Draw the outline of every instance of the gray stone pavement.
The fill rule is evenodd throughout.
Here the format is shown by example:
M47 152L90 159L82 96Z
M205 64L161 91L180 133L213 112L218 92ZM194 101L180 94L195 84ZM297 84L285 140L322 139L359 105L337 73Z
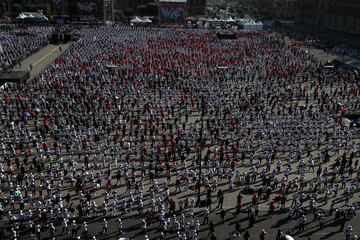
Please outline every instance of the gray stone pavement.
M32 78L38 75L45 70L47 66L53 62L56 58L60 56L62 52L67 50L71 45L72 44L70 41L69 43L56 45L52 44L50 44L25 59L19 64L14 67L14 70L23 71L25 71L30 70L30 78ZM32 65L32 69L31 71L30 68L30 64ZM60 48L61 46L61 52L60 50L59 46Z
M219 240L228 239L227 234L234 231L236 222L239 222L241 226L241 236L245 231L249 231L252 239L259 239L259 235L263 228L268 233L264 239L275 240L278 229L292 236L296 239L309 239L316 240L329 239L334 240L345 239L344 233L341 229L340 223L336 222L334 216L326 215L325 229L320 229L318 220L314 219L313 216L308 216L308 220L304 232L298 232L298 220L288 220L287 213L277 213L272 218L268 218L266 212L260 212L256 222L253 227L249 226L246 213L241 213L239 217L234 217L230 211L225 216L225 222L221 223L219 215L219 209L210 212L209 221L213 221L215 225L215 232ZM131 239L144 239L139 224L143 218L137 214L125 217L121 217L125 233L119 235L115 221L119 218L113 217L107 217L108 221L108 233L103 235L101 222L103 217L92 218L84 219L89 226L88 238L82 234L82 228L78 231L78 235L83 237L80 239L87 239L96 235L96 239L111 240L115 240L119 237L127 237ZM159 238L161 228L158 222L149 223L147 234L149 238L155 240ZM199 239L205 240L209 238L209 224L203 224L203 216L200 214L194 218L200 221L201 225ZM349 221L345 224L345 229L349 223L354 227L354 235L360 235L359 227L360 217L358 214L353 220ZM56 227L56 239L71 239L71 234L63 233L61 224ZM165 239L175 239L177 235L173 232L168 232ZM50 239L48 230L41 233L41 239ZM18 238L20 239L31 239L31 234ZM78 221L78 224L82 224L83 221ZM237 239L244 239L242 236Z
M325 63L329 61L337 60L342 61L348 61L353 59L347 56L338 55L324 51L323 49L320 49L313 47L305 45L304 45L300 48L310 53L318 59L323 63ZM292 40L288 37L285 37L285 42L287 43L291 43Z

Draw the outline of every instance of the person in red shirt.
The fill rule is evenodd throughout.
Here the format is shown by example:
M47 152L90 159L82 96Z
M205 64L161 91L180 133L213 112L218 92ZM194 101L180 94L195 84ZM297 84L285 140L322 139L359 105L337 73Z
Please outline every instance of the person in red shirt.
M275 207L276 209L274 202L271 202L269 206L269 208L268 217L272 217L275 211Z

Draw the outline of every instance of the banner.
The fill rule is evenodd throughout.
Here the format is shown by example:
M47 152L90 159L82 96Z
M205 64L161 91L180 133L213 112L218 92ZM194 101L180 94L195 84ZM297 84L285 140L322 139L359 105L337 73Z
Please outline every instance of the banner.
M187 3L186 1L176 2L177 1L171 2L162 2L161 0L159 8L160 20L161 24L178 23L184 23L186 18L188 15L188 8Z
M95 19L102 20L103 18L104 11L103 10L103 6L104 0L77 0L73 1L69 1L69 14L72 18L81 17L85 18L86 19Z
M79 15L97 15L98 9L98 7L96 3L94 2L77 2L76 4Z

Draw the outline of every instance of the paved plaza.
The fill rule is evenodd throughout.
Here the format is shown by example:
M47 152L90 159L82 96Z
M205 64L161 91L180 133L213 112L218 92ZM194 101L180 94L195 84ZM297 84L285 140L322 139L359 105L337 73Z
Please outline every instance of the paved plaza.
M50 45L23 61L22 66L34 64L30 81L5 90L0 106L2 110L1 139L1 226L5 231L4 239L116 239L123 236L133 239L243 239L247 230L253 239L260 239L263 228L266 232L265 239L277 239L278 230L287 233L296 239L346 239L348 224L353 227L351 236L360 235L359 194L359 128L344 126L341 112L358 110L360 105L359 75L343 69L324 69L315 55L281 42L266 34L239 33L238 40L217 40L215 32L204 30L130 28L118 26L77 29L80 41L60 46ZM201 194L200 203L196 199L199 184ZM122 221L122 233L119 235L119 217ZM199 158L202 166L199 182ZM304 220L304 230L298 228ZM214 223L214 234L209 228Z

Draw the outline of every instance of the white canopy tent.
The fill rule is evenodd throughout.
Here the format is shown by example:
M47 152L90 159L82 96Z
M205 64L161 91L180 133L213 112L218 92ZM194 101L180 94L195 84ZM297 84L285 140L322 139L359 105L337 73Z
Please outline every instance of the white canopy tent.
M49 19L40 12L21 12L16 19L19 20L26 20L43 21L48 21Z
M133 23L140 23L143 21L138 17L137 16L133 18L133 20L132 18L130 22Z
M151 21L148 17L146 17L140 20L144 23L152 23L152 19Z
M130 24L133 25L143 25L150 24L152 23L152 19L151 21L148 17L140 18L136 16L135 18L134 16L134 18L130 20Z
M263 29L263 24L261 22L257 22L253 20L249 20L251 21L248 21L244 23L243 22L244 30L249 31L262 31Z

